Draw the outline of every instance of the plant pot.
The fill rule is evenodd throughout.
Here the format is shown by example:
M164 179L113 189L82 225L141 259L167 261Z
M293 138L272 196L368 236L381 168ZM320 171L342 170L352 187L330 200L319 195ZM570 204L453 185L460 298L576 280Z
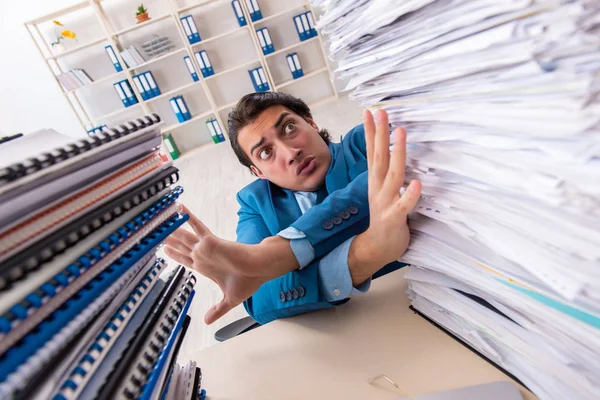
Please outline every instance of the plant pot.
M52 46L52 51L54 55L57 55L62 53L67 50L64 44L59 42L53 45Z
M150 18L148 15L148 12L144 12L146 13L136 15L137 23L142 23L147 21L151 19Z

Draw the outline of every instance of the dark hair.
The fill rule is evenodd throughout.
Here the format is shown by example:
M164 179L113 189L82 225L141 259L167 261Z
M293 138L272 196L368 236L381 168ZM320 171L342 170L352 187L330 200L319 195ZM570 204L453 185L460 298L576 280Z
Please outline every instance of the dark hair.
M312 119L312 114L307 104L300 99L284 93L276 92L258 92L248 94L241 98L228 116L228 132L232 148L238 159L241 164L249 168L253 165L249 157L245 153L239 144L238 139L239 131L246 126L254 122L262 112L272 106L281 105L287 108L294 113L305 119L307 117ZM318 133L328 145L330 141L330 136L326 129L322 129Z

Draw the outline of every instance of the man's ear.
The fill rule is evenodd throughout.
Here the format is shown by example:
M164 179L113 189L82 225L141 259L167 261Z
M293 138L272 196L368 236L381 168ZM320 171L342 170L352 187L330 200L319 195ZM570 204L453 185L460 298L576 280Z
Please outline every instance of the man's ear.
M253 165L249 167L255 175L261 179L266 179L266 178L259 169Z
M313 119L307 116L305 116L304 118L318 133L319 131L319 129L317 125Z

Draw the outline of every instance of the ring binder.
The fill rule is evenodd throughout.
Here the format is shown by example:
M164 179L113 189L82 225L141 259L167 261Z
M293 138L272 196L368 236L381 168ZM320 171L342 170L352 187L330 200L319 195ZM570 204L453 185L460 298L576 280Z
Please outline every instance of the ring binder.
M184 266L180 266L172 275L167 286L161 295L160 299L154 307L142 326L129 345L126 352L121 359L116 369L112 371L107 382L102 388L97 398L99 400L105 400L112 399L121 386L125 376L129 376L128 371L132 368L136 368L135 362L138 355L143 353L141 351L153 332L155 328L163 330L169 325L172 318L168 313L176 310L172 307L166 308L173 303L180 303L177 299L177 290L180 290L187 297L192 292L191 288L186 288L180 289L183 281L194 286L196 278L189 272L189 277L184 281L185 270ZM184 307L181 303L180 310Z
M44 264L52 260L55 256L64 252L86 237L138 205L147 199L151 198L178 181L179 177L178 169L172 166L160 172L158 176L150 178L139 185L137 189L123 194L102 207L94 210L48 237L30 246L0 265L0 293L8 288L8 285L19 280L26 278L28 273L39 268Z
M65 400L79 396L86 383L90 380L98 366L102 363L104 359L110 351L116 340L125 329L139 307L149 294L159 278L158 272L162 269L164 260L158 259L152 268L147 272L134 289L130 292L130 296L123 303L104 326L93 341L88 347L85 353L79 360L71 370L69 376L65 378L63 383L62 383L56 397L62 396Z
M161 224L177 212L175 202L182 190L175 189L165 197L125 224L71 264L58 274L10 308L8 312L0 316L0 329L5 336L0 344L0 354L36 326L53 311L66 301L82 287L99 274L130 248L137 240L132 237L134 232L141 231L139 236ZM150 225L144 229L145 224Z
M3 395L14 396L16 391L23 399L23 390L32 377L42 371L49 361L71 342L76 336L116 295L128 285L143 268L154 263L155 254L148 254L138 261L119 277L114 279L108 288L100 293L96 299L90 297L91 303L60 329L59 333L43 344L39 349L35 349L35 354L17 368L16 372L7 378L7 384L0 384L0 398L7 398ZM104 281L109 281L111 271L107 271L101 275ZM90 291L90 286L86 287Z
M47 168L51 167L97 148L114 141L122 137L127 136L139 130L161 122L160 117L155 113L114 128L107 128L93 136L70 143L59 149L55 149L50 152L44 152L35 157L29 158L21 162L0 168L0 193L3 193L8 189L1 187L7 184L13 182Z
M36 330L28 334L19 342L17 346L13 347L0 357L0 380L4 380L24 362L34 354L36 350L49 340L69 321L78 315L92 301L107 289L109 284L113 282L143 256L157 246L171 233L185 222L190 217L185 214L174 216L159 226L106 270L102 273L102 277L97 277L64 304L48 318L38 325Z

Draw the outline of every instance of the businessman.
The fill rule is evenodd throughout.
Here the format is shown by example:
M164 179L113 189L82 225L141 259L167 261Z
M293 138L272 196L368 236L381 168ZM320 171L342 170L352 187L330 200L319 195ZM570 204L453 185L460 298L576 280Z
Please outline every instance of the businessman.
M409 240L407 215L417 203L421 189L419 181L412 181L400 197L400 190L404 182L406 135L404 129L395 129L393 152L389 152L390 137L387 114L381 110L377 112L377 126L370 111L363 113L364 125L355 127L338 143L330 142L328 133L317 126L307 105L302 101L287 94L268 92L249 94L242 98L230 114L228 124L231 145L240 162L259 178L239 192L237 198L240 205L236 242L226 241L215 236L183 206L183 211L190 214L190 223L195 233L180 229L168 239L166 251L169 256L215 281L224 293L223 300L209 310L205 318L206 323L211 323L242 302L250 315L260 323L341 304L354 294L368 290L370 278L402 266L395 262L406 250Z

